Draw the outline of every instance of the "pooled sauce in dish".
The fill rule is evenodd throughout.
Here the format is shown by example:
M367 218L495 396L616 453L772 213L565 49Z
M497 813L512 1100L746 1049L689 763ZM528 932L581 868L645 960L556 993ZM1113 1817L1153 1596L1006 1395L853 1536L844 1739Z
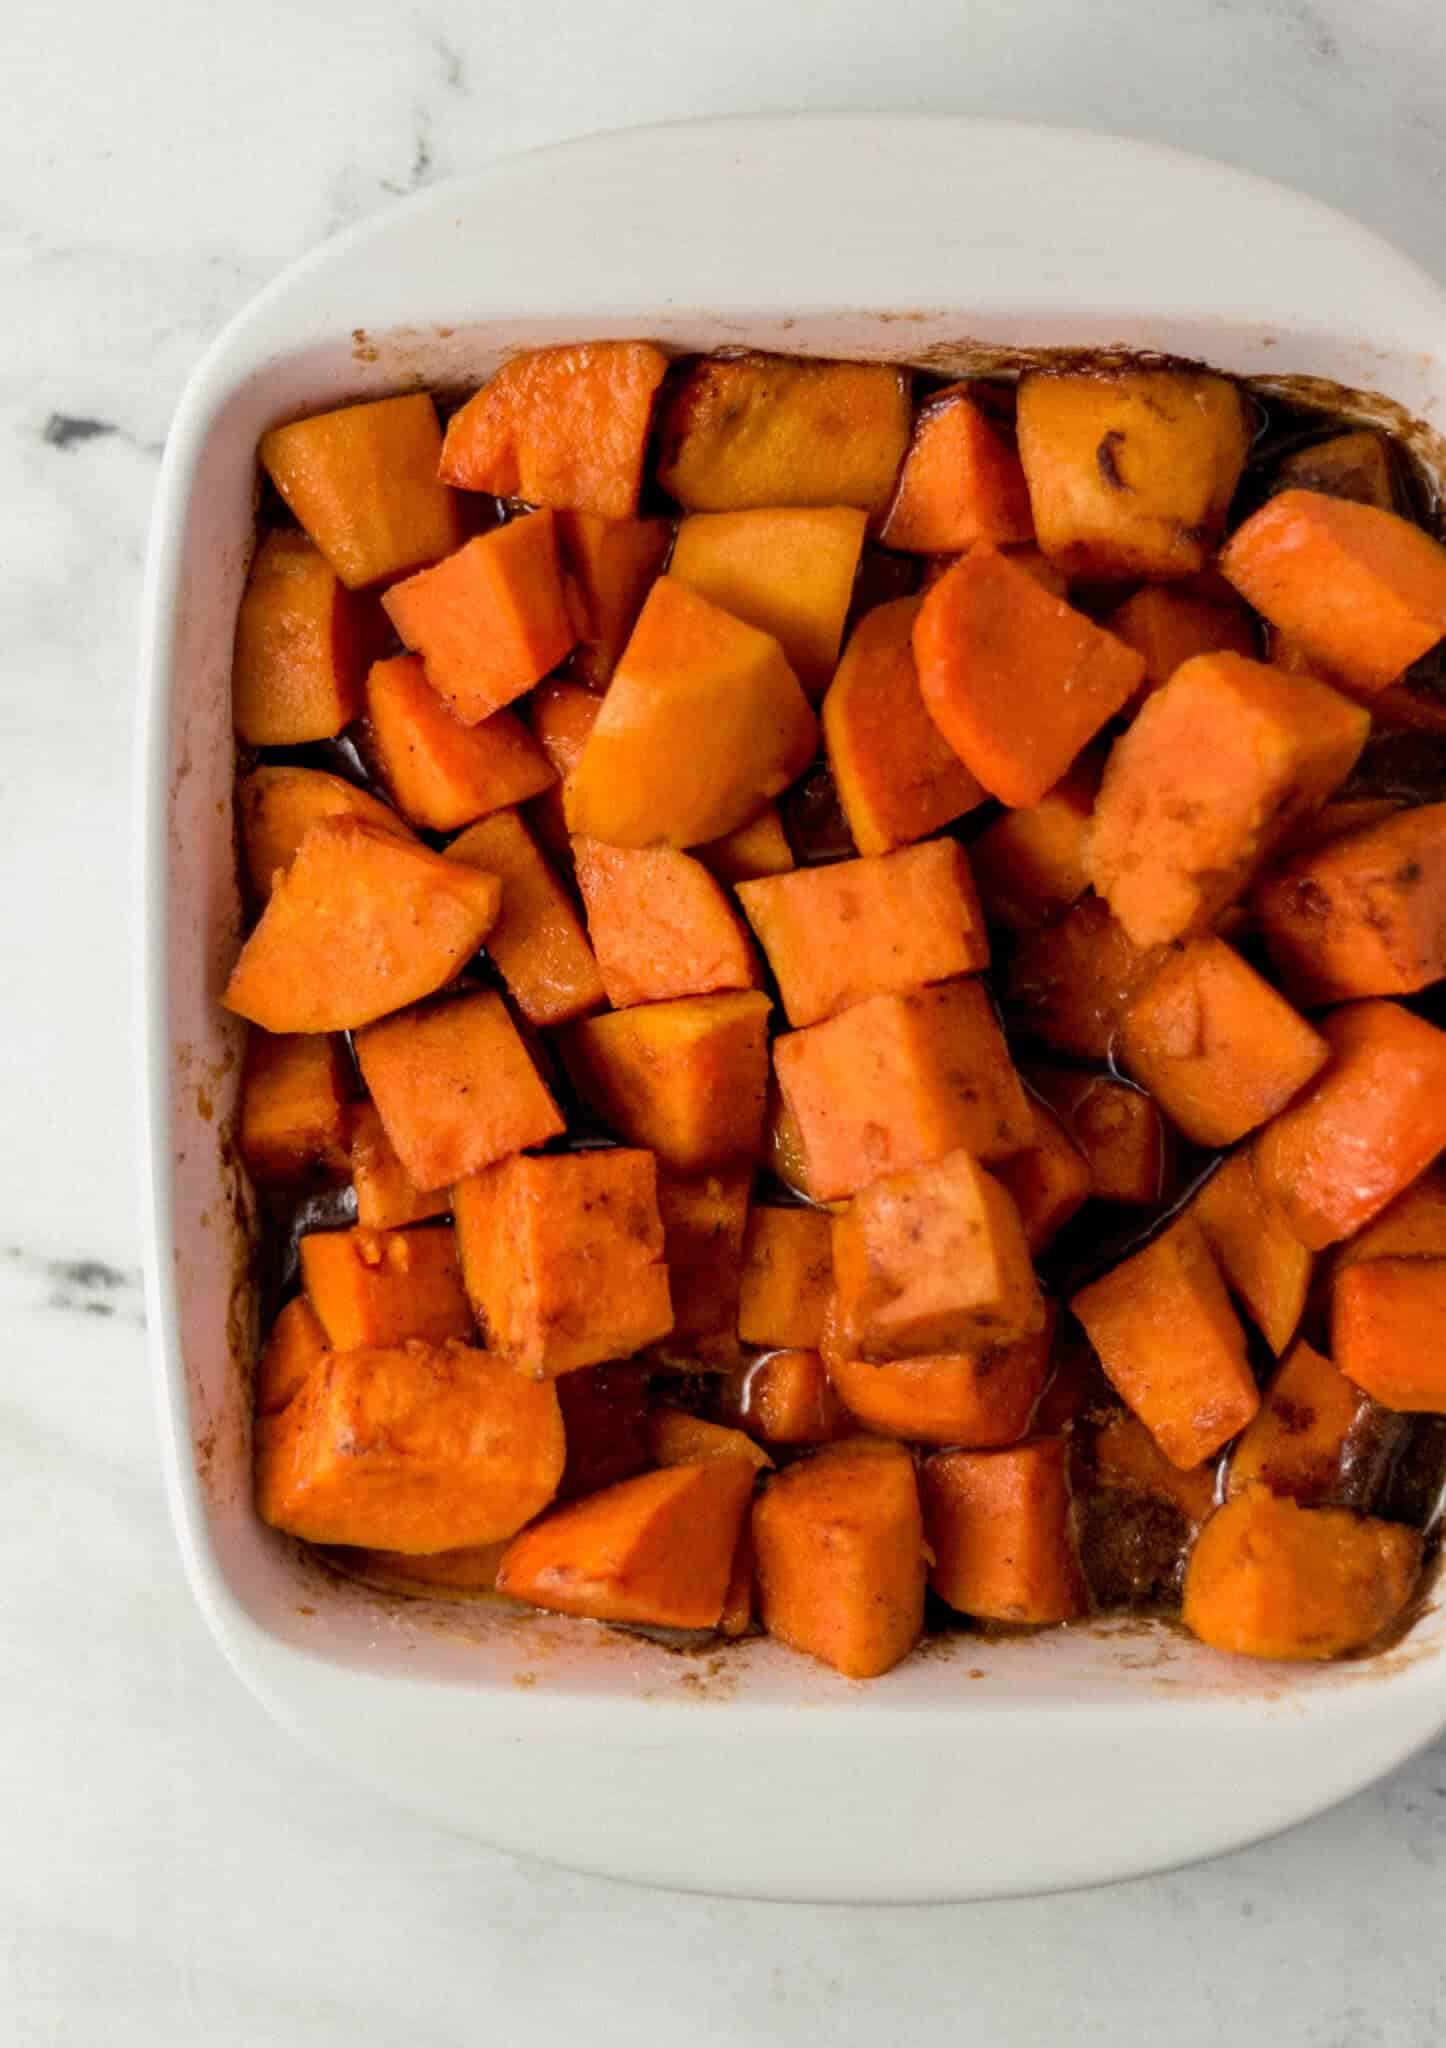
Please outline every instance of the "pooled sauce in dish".
M1406 1625L1435 1549L1446 1461L1446 562L1431 479L1380 427L1264 394L1191 364L1118 358L948 385L901 367L734 354L670 359L648 344L607 342L521 355L454 409L421 392L281 424L262 440L260 539L237 624L237 834L249 923L225 1001L251 1025L237 1134L265 1219L256 1251L267 1338L256 1376L257 1506L264 1517L365 1579L425 1593L488 1593L635 1628L771 1635L855 1678L881 1674L937 1631L1010 1630L1168 1612L1222 1652L1293 1659L1361 1654Z

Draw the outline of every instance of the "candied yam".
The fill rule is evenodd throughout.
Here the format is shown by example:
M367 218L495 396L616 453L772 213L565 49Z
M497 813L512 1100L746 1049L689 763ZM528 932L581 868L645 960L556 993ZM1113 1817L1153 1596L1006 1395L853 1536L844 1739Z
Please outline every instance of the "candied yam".
M911 427L907 374L890 365L798 360L777 356L752 354L695 361L667 404L662 416L658 478L664 489L691 511L723 511L782 506L854 506L870 512L880 509L891 495Z
M869 1430L915 1442L985 1448L1012 1444L1025 1435L1048 1376L1054 1313L1048 1313L1043 1331L1014 1343L961 1353L915 1357L880 1363L830 1353L826 1362L831 1382L849 1415Z
M270 896L277 876L289 867L308 831L319 819L330 816L353 816L408 841L414 836L404 821L386 804L345 779L316 769L264 763L239 780L236 791L243 857L248 880L257 899L263 903Z
M1195 1196L1189 1205L1231 1293L1245 1308L1275 1354L1281 1357L1298 1327L1305 1307L1314 1261L1311 1253L1290 1230L1276 1205L1268 1201L1260 1188L1251 1153L1247 1149L1226 1159Z
M1034 1126L1031 1145L994 1164L992 1171L1016 1203L1031 1253L1038 1258L1093 1191L1092 1171L1083 1154L1054 1113L1041 1102L1031 1104Z
M737 1313L737 1333L745 1344L815 1351L821 1345L832 1284L832 1246L829 1216L813 1208L756 1205L749 1211L743 1246L743 1261Z
M241 1083L236 1145L252 1178L265 1184L294 1184L311 1178L336 1179L346 1172L350 1112L343 1054L329 1035L273 1035L253 1028L248 1034Z
M565 784L563 803L571 832L621 846L692 846L716 839L746 823L806 767L817 749L817 722L776 640L722 611L668 575L654 583L582 751Z
M1318 492L1390 510L1395 508L1397 496L1390 446L1384 434L1366 427L1335 434L1284 457L1275 468L1276 488Z
M675 1171L690 1172L760 1155L768 1068L768 996L751 991L647 1004L579 1022L563 1036L563 1055L574 1084L602 1118L630 1142L650 1148Z
M572 841L576 875L587 913L588 930L607 998L615 1009L679 997L755 988L760 976L748 934L723 888L701 861L673 847L616 847L580 836Z
M1111 1417L1095 1431L1092 1446L1093 1478L1097 1486L1152 1494L1173 1504L1193 1528L1202 1524L1215 1506L1216 1472L1214 1466L1199 1466L1183 1472L1164 1457L1144 1424L1134 1415L1122 1410ZM1241 1440L1242 1445L1259 1422L1259 1416Z
M487 937L487 951L523 1017L536 1028L565 1024L603 1005L606 997L599 969L573 901L538 848L526 824L514 809L502 809L476 823L448 845L446 856L497 876L502 885L501 910Z
M305 1295L297 1295L278 1312L256 1367L253 1394L254 1412L259 1418L274 1415L285 1409L330 1349L324 1328Z
M558 778L524 723L509 711L498 711L478 725L463 724L429 682L421 659L408 654L375 663L368 674L365 695L367 745L382 780L403 816L417 827L448 833L488 813L538 795Z
M790 1447L810 1447L831 1442L846 1432L850 1424L818 1351L810 1348L783 1348L757 1359L733 1375L725 1387L724 1405L749 1433L762 1438L766 1443Z
M695 855L721 883L732 884L787 872L794 868L795 860L776 803L768 803L755 819L714 840L694 848Z
M352 1119L350 1162L359 1225L374 1230L388 1230L444 1214L450 1209L450 1189L445 1186L427 1192L417 1189L400 1160L374 1105L369 1101L357 1105Z
M463 1345L408 1344L403 1348L366 1348L331 1354L282 1413L258 1437L257 1502L262 1519L308 1541L422 1555L492 1544L510 1536L552 1500L564 1463L563 1425L552 1386L516 1373L508 1363Z
M1348 1379L1389 1410L1446 1414L1446 1258L1373 1256L1338 1270L1333 1279L1331 1305L1332 1346L1337 1364Z
M1319 1661L1367 1646L1399 1615L1410 1595L1420 1563L1421 1537L1416 1530L1334 1508L1306 1508L1257 1486L1228 1501L1209 1520L1196 1543L1187 1568L1182 1619L1191 1632L1214 1649L1262 1658Z
M555 1497L560 1502L595 1492L637 1474L650 1464L648 1393L650 1368L632 1361L612 1361L570 1371L554 1382L563 1420L567 1450L565 1469Z
M664 1171L658 1175L658 1197L673 1310L672 1347L693 1347L700 1356L736 1357L738 1320L744 1237L752 1176L751 1166L720 1172L687 1177Z
M927 1542L934 1556L928 1579L936 1593L958 1611L993 1620L1038 1624L1071 1621L1086 1612L1087 1596L1070 1526L1070 1492L1067 1450L1064 1440L1056 1437L996 1450L947 1450L929 1457L919 1471Z
M1259 1407L1258 1391L1247 1360L1245 1338L1198 1223L1187 1213L1135 1254L1078 1293L1069 1304L1086 1331L1112 1384L1173 1464L1187 1470L1207 1460L1250 1421Z
M591 690L605 691L651 584L662 571L674 538L672 523L662 519L602 518L588 512L558 511L556 530L564 574L581 604L583 619L569 667L577 680Z
M324 817L311 827L242 950L222 998L227 1008L274 1033L357 1029L437 990L474 955L496 918L502 889L495 877L473 871L352 815Z
M413 1340L431 1344L472 1337L473 1327L452 1233L445 1229L400 1229L385 1231L361 1228L304 1234L299 1245L301 1277L308 1298L334 1351L392 1347Z
M781 507L693 514L681 521L668 571L670 576L723 610L773 636L807 695L820 697L833 674L863 546L867 514L853 507Z
M980 548L963 557L925 596L913 628L913 647L924 705L949 744L984 788L1014 807L1035 805L1062 779L1085 746L1132 698L1144 676L1143 657L1041 586L1027 570L998 551Z
M722 1458L744 1459L756 1470L773 1470L773 1459L743 1431L719 1424L678 1409L663 1408L651 1416L650 1441L654 1461L661 1467L703 1463Z
M450 420L440 458L440 476L461 488L621 521L636 513L655 396L667 368L667 358L659 348L644 342L614 341L576 344L524 352L503 365Z
M879 538L886 547L927 554L956 554L979 542L1002 545L1032 541L1034 529L1023 471L1016 449L974 400L970 384L951 385L931 396L917 411L907 453Z
M249 746L289 746L335 737L358 713L367 634L356 602L324 556L304 534L276 530L263 538L250 569L238 612L232 672L232 713L236 735Z
M1114 1076L1031 1060L1023 1066L1026 1079L1055 1114L1086 1164L1091 1192L1099 1199L1151 1207L1163 1199L1174 1169L1174 1146L1159 1110L1145 1093Z
M969 857L986 915L1018 932L1030 932L1082 897L1088 887L1085 853L1086 835L1102 772L1102 759L1088 753L1036 804L1006 812L971 843Z
M1134 996L1157 970L1164 956L1161 948L1137 946L1101 899L1089 894L1053 922L1026 936L1012 954L1006 978L1006 1005L1011 1021L1027 1034L1062 1052L1084 1059L1110 1058L1124 1013Z
M361 1072L391 1142L413 1184L423 1192L451 1184L514 1153L562 1134L565 1122L500 996L485 990L397 1014L359 1033L354 1043Z
M1345 1265L1367 1259L1421 1257L1446 1259L1446 1172L1438 1166L1424 1173L1368 1226L1340 1247L1335 1263L1337 1272Z
M1263 1392L1261 1409L1231 1451L1226 1482L1227 1497L1233 1497L1256 1483L1306 1504L1319 1503L1340 1491L1356 1461L1360 1440L1371 1432L1372 1404L1369 1397L1327 1358L1302 1339L1286 1354Z
M1232 652L1252 659L1259 653L1256 625L1243 605L1199 597L1190 591L1155 584L1141 588L1103 617L1100 623L1143 657L1145 664L1144 684L1148 690L1162 687L1185 661L1203 653Z

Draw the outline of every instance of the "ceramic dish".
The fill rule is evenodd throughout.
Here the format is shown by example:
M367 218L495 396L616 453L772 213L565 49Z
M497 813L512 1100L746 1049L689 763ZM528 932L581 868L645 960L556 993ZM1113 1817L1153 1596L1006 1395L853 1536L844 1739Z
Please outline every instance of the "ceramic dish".
M1315 1813L1386 1771L1446 1723L1446 1614L1428 1610L1402 1645L1371 1660L1319 1668L1260 1666L1213 1655L1161 1626L1113 1622L1014 1641L943 1638L880 1682L857 1687L761 1639L700 1656L617 1631L480 1603L394 1599L335 1579L257 1521L250 1503L248 1392L253 1341L245 1196L226 1136L237 1076L237 1032L215 1004L238 939L228 675L234 617L252 540L256 439L278 419L419 384L470 389L513 348L570 339L647 336L689 351L742 343L823 355L900 358L958 375L1043 349L1106 345L1177 352L1245 376L1320 379L1371 394L1431 462L1446 411L1446 298L1401 256L1341 216L1235 171L1131 141L1006 123L843 115L714 123L601 136L513 160L390 209L287 272L220 337L189 384L166 448L146 582L141 694L144 1113L149 1305L170 1497L191 1583L222 1649L288 1734L412 1807L502 1847L636 1880L746 1895L854 1901L966 1899L1117 1879L1226 1849Z

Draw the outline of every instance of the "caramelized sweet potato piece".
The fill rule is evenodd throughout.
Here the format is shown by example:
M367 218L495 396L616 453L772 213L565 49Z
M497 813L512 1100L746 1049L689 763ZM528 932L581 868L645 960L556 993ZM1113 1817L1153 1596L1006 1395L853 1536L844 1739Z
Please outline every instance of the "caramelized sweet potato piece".
M430 1191L419 1190L407 1174L374 1105L369 1101L357 1105L352 1120L350 1160L359 1226L374 1230L389 1230L447 1213L451 1205L450 1190L446 1185Z
M719 1424L678 1409L663 1408L650 1417L650 1443L655 1462L661 1467L703 1463L722 1458L744 1459L755 1470L771 1470L775 1461L743 1431Z
M1028 1147L994 1164L992 1171L1016 1203L1031 1253L1037 1258L1093 1192L1092 1169L1083 1154L1055 1114L1040 1101L1031 1105L1034 1124L1033 1140Z
M673 1347L692 1347L698 1356L736 1357L743 1246L752 1176L751 1167L743 1167L689 1177L661 1171L657 1191L674 1318L672 1333Z
M581 836L572 841L577 880L586 908L589 934L608 1000L615 1009L673 998L757 987L760 972L743 924L720 884L699 860L673 847L616 847Z
M768 1067L767 1022L770 1004L763 992L750 992L681 998L587 1019L571 1027L563 1040L563 1056L575 1085L598 1113L626 1139L655 1151L661 1160L679 1172L692 1172L758 1156L762 1145L764 1104Z
M722 1387L723 1410L751 1434L775 1446L808 1447L831 1442L850 1432L851 1423L832 1385L820 1353L814 1349L788 1348L768 1353L733 1373Z
M285 1412L267 1425L258 1440L257 1505L264 1520L309 1541L422 1555L492 1544L510 1535L547 1506L564 1467L561 1414L552 1387L519 1374L506 1362L460 1344L335 1352L312 1374Z
M1301 1322L1314 1264L1312 1254L1290 1230L1276 1205L1268 1201L1259 1187L1250 1151L1240 1151L1222 1163L1189 1205L1232 1295L1244 1306L1277 1357L1282 1356Z
M1151 1207L1163 1198L1173 1171L1174 1149L1159 1110L1147 1095L1112 1076L1031 1060L1023 1067L1027 1080L1059 1119L1086 1164L1091 1192L1099 1199Z
M922 1629L926 1557L923 1525L912 1461L901 1448L881 1446L828 1448L772 1476L752 1511L760 1617L767 1633L857 1679L881 1675L910 1653Z
M1334 1275L1331 1305L1332 1348L1342 1373L1386 1408L1405 1412L1446 1413L1446 1258L1374 1256L1348 1265Z
M716 839L745 823L801 772L815 753L818 724L776 640L715 607L671 577L661 577L652 587L563 796L571 832L622 846L691 846Z
M367 639L358 605L317 547L304 534L277 530L263 538L249 572L238 613L232 673L232 715L237 737L250 746L287 746L334 737L357 715Z
M444 481L467 489L621 521L635 515L655 397L668 363L663 351L646 342L612 341L575 344L525 352L509 361L454 415L448 426L439 469Z
M1283 458L1276 467L1275 480L1278 488L1312 491L1390 510L1395 508L1397 496L1389 443L1382 433L1365 427L1335 434Z
M327 1035L274 1035L254 1029L248 1033L241 1087L236 1145L249 1172L259 1182L287 1185L315 1177L334 1179L345 1173L348 1144L349 1106L343 1058L335 1041Z
M1232 948L1217 938L1204 936L1167 960L1125 1011L1119 1037L1119 1058L1126 1071L1149 1091L1179 1130L1194 1142L1215 1148L1229 1145L1279 1111L1319 1072L1330 1056L1326 1041Z
M1101 899L1089 894L1053 922L1030 934L1014 951L1006 978L1006 1003L1011 1019L1025 1032L1057 1050L1088 1060L1111 1057L1124 1011L1137 992L1144 987L1165 956L1159 947L1137 947Z
M823 738L838 797L858 851L864 855L883 854L920 839L980 804L986 794L936 726L921 697L911 638L921 599L906 597L879 604L855 625L821 707Z
M704 358L695 363L667 406L662 420L658 477L664 488L690 510L722 511L780 506L854 506L874 512L889 500L911 428L907 374L889 365L808 361L756 354L729 358Z
M834 1325L838 1350L845 1356L880 1361L1012 1343L1043 1328L1045 1311L1018 1211L1011 1198L968 1151L959 1150L922 1166L872 1180L833 1221Z
M1251 1488L1224 1504L1202 1530L1187 1568L1182 1619L1191 1632L1213 1648L1261 1658L1319 1661L1367 1646L1397 1617L1409 1597L1420 1564L1421 1538L1416 1530L1334 1508L1305 1509L1262 1488Z
M450 832L504 806L520 803L549 787L557 776L525 725L511 711L498 711L478 725L463 724L429 682L421 659L407 654L373 664L365 690L368 744L378 772L401 813L416 826L440 832Z
M863 544L867 514L852 506L780 507L694 514L681 521L668 574L723 610L773 636L807 695L817 700L833 676Z
M1030 932L1077 901L1088 887L1085 854L1086 833L1101 779L1103 760L1089 752L1035 805L1007 811L970 845L970 858L982 903L989 917L1018 932Z
M948 743L985 789L1016 807L1036 804L1062 779L1087 743L1131 699L1144 677L1143 657L1042 587L1027 571L998 551L980 548L961 559L925 596L913 628L913 647L924 704Z
M829 1216L813 1208L755 1205L749 1212L743 1246L743 1262L737 1314L737 1333L744 1343L815 1351L821 1344L832 1285L832 1248Z
M1446 548L1410 521L1390 511L1309 490L1289 489L1272 498L1237 530L1221 554L1221 565L1229 579L1254 608L1359 692L1383 690L1446 635Z
M1317 683L1231 654L1202 655L1186 663L1151 697L1109 757L1089 839L1088 860L1092 882L1136 945L1144 947L1198 934L1240 893L1301 816L1319 806L1351 771L1367 736L1369 720L1363 709Z
M935 1453L921 1467L920 1484L927 1540L934 1555L929 1584L952 1608L972 1615L1016 1623L1050 1623L1074 1620L1086 1611L1086 1590L1070 1528L1070 1494L1067 1450L1063 1439L1054 1437L997 1450L952 1450Z
M1446 1172L1439 1166L1425 1172L1366 1228L1340 1247L1334 1262L1337 1273L1348 1264L1375 1258L1414 1258L1446 1259Z
M515 1156L459 1182L452 1198L467 1294L486 1328L491 1346L529 1372L549 1378L628 1354L667 1334L673 1325L653 1157L646 1151L611 1149L536 1157Z
M322 817L351 815L407 841L415 836L395 811L362 788L324 771L291 765L263 764L239 781L236 794L246 875L258 900L264 902L270 895L277 876L288 869L309 829Z
M241 952L222 999L228 1009L276 1033L357 1029L438 989L475 953L497 916L502 890L495 877L473 871L354 816L331 816L314 823Z
M963 1147L986 1160L1004 1157L1029 1145L1034 1131L1029 1107L986 992L978 980L965 979L910 993L875 996L824 1022L777 1038L773 1052L779 1084L801 1135L811 1193L820 1202L846 1198L877 1175L908 1170Z
M776 803L769 803L753 820L714 840L694 848L695 855L721 883L730 884L781 874L794 869L795 861Z
M1446 802L1398 812L1305 852L1260 885L1254 897L1254 915L1282 980L1306 1002L1332 1002L1354 997L1411 993L1446 975Z
M1104 617L1100 623L1144 657L1146 690L1162 687L1185 661L1203 653L1231 652L1253 659L1259 651L1255 625L1244 606L1200 597L1187 590L1155 585L1142 587Z
M1369 1426L1371 1399L1327 1358L1302 1340L1287 1353L1264 1391L1261 1408L1230 1454L1226 1487L1231 1498L1257 1483L1304 1503L1319 1503L1338 1490L1346 1476L1354 1440Z
M424 392L345 407L275 428L261 438L259 460L298 521L347 586L354 590L434 562L457 546L461 534L457 500L437 475L442 442L432 398Z
M278 1312L256 1367L253 1397L255 1414L260 1418L276 1414L285 1409L329 1350L326 1334L312 1306L304 1295L297 1295Z
M1247 1360L1245 1338L1198 1223L1186 1213L1145 1247L1076 1295L1070 1305L1086 1330L1111 1382L1172 1463L1187 1471L1207 1459L1251 1420L1260 1405L1258 1392Z
M879 537L885 546L925 554L958 554L979 541L998 545L1031 541L1034 531L1025 479L1017 452L973 398L968 383L946 387L927 400L916 413L909 448Z
M499 995L485 991L400 1013L359 1033L354 1044L362 1073L388 1135L411 1181L422 1192L451 1184L510 1155L561 1134L565 1122Z
M1016 1442L1025 1434L1048 1375L1054 1316L1050 1311L1043 1331L1010 1344L969 1352L916 1357L881 1363L829 1353L827 1363L831 1384L850 1415L869 1430L915 1442L989 1448Z
M399 1229L387 1231L360 1229L307 1233L299 1242L302 1283L333 1351L349 1351L366 1347L389 1348L413 1340L431 1344L473 1337L473 1326L452 1231L445 1229Z
M1097 1429L1093 1439L1093 1476L1097 1486L1148 1493L1172 1502L1192 1527L1199 1528L1215 1506L1216 1470L1206 1464L1183 1472L1166 1459L1141 1420L1126 1411L1119 1411Z
M691 1628L712 1628L720 1618L755 1469L741 1456L668 1467L639 1476L557 1510L513 1540L498 1572L498 1590L554 1611L608 1621Z
M571 672L586 688L605 691L651 583L662 570L675 535L671 523L662 519L602 518L588 512L558 511L556 531L564 572L582 607L583 623L571 660Z
M1290 1230L1315 1251L1361 1230L1430 1165L1446 1144L1446 1035L1393 1002L1368 1000L1342 1006L1319 1021L1334 1056L1308 1092L1267 1126L1255 1142L1255 1169L1263 1194L1277 1206Z
M564 1024L602 1006L606 998L601 975L575 907L516 811L502 808L471 827L448 845L446 856L495 875L502 883L502 905L497 919L487 936L487 950L523 1017L537 1028Z
M1103 581L1133 579L1167 581L1203 571L1220 536L1249 448L1254 426L1245 400L1233 382L1208 371L1131 368L1085 373L1028 372L1019 383L1017 437L1039 543L1071 576Z

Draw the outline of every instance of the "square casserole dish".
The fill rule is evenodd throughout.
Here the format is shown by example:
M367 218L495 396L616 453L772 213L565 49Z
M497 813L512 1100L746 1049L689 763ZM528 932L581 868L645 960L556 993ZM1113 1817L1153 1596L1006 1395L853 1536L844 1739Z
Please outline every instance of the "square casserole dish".
M1430 280L1365 230L1313 202L1225 167L1129 140L1011 123L926 117L809 116L706 123L598 136L515 159L397 206L317 252L265 291L218 340L189 384L167 445L150 542L141 669L140 1009L150 1325L171 1503L192 1587L226 1656L288 1734L411 1807L503 1848L629 1879L751 1896L847 1901L955 1900L1081 1885L1168 1867L1275 1831L1361 1788L1446 1724L1446 1617L1432 1601L1404 1642L1369 1661L1322 1667L1258 1665L1205 1652L1165 1626L1115 1620L1009 1641L942 1638L884 1679L861 1687L761 1639L693 1655L644 1637L483 1602L394 1598L339 1579L259 1522L250 1503L249 1380L255 1340L247 1193L230 1144L240 1032L216 1005L239 938L228 676L234 619L253 539L256 440L279 419L416 386L470 390L515 349L574 339L645 336L690 352L737 346L909 362L952 375L1009 367L1052 350L1116 345L1193 357L1393 425L1439 478L1446 411L1446 300Z

